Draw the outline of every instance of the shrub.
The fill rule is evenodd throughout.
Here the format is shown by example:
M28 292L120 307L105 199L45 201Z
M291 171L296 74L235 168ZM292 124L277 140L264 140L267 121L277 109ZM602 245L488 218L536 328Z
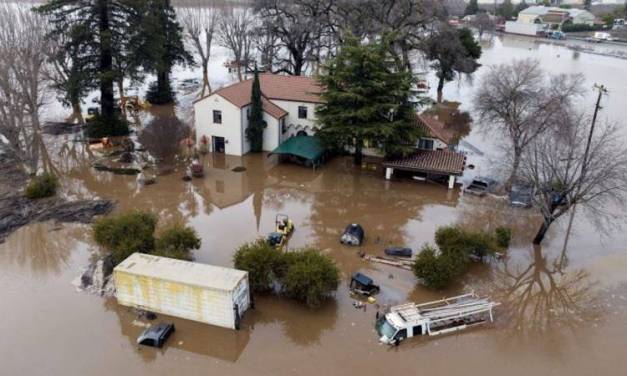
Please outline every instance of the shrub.
M260 239L254 242L245 244L238 248L234 256L234 264L235 268L248 271L250 288L255 292L263 292L271 290L273 282L275 279L275 270L279 264L282 254L273 247L268 244L264 239Z
M604 29L603 25L599 25L577 24L564 24L561 29L564 32L575 32L596 31L602 30Z
M281 279L282 287L282 292L289 297L305 303L310 307L316 307L334 291L336 290L339 284L339 271L335 264L329 257L322 255L317 251L313 249L308 249L282 255L286 259L287 269Z
M456 252L445 253L438 255L436 249L429 245L425 245L416 259L412 267L413 271L417 278L421 279L426 287L434 289L442 289L446 287L464 272L467 263L466 258L463 254Z
M201 244L201 240L194 229L178 224L176 224L162 231L156 242L156 248L153 254L160 256L186 260L191 260L190 250L199 249Z
M43 174L36 176L31 180L26 188L25 195L30 199L36 199L48 197L55 195L59 184L58 179L53 175L49 173L43 173Z
M511 241L512 233L511 229L506 227L498 227L495 231L496 244L502 249L505 249L509 247Z
M155 81L150 84L148 90L146 94L146 100L150 103L155 105L159 105L168 104L173 102L175 97L175 93L171 86L171 85L168 79L165 83L166 84L162 89L158 85L158 81Z
M465 230L457 226L446 226L438 228L435 237L436 243L441 251L445 253L452 251L458 252L466 256L473 256L481 258L487 255L492 254L497 250L496 240L490 235L484 232L476 232Z
M86 133L89 138L97 138L117 136L124 136L130 134L128 122L117 113L113 118L106 118L99 114L96 114L92 120L87 123L87 128Z
M97 243L111 252L116 265L135 252L148 253L152 253L155 248L155 241L154 234L157 218L153 214L136 211L115 216L107 217L101 219L96 222L93 227L93 232L94 238Z

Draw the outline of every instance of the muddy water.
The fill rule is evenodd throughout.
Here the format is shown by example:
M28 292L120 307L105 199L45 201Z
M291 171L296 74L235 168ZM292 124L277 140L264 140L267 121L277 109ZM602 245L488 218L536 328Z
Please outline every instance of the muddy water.
M133 176L117 176L89 169L90 153L68 136L49 139L51 153L63 175L63 193L72 198L99 197L117 200L117 211L140 209L156 212L162 225L178 221L193 226L202 238L202 247L194 255L199 262L230 266L235 247L272 231L276 212L288 213L297 226L289 247L315 245L335 259L343 274L343 282L333 300L313 311L292 302L268 296L258 298L256 310L246 313L242 330L238 332L167 317L176 324L177 331L163 350L136 347L135 339L145 326L131 311L111 300L76 292L71 284L98 250L92 242L88 226L44 223L28 226L11 235L0 247L0 352L2 374L55 375L167 374L280 375L400 374L575 375L619 375L627 366L624 350L627 344L627 259L625 231L601 235L583 217L577 218L566 251L563 246L566 223L558 223L549 234L542 250L529 245L539 221L530 211L511 209L502 200L467 197L438 185L408 181L385 181L375 163L356 170L348 159L338 158L317 171L287 164L278 164L275 158L254 154L243 158L209 154L203 157L207 176L183 183L179 140L189 133L176 119L183 117L179 111L154 109L137 130L146 148L158 158L157 184L142 187ZM375 306L355 310L347 291L348 276L359 269L382 285L379 304L392 304L410 300L423 301L472 289L492 295L503 303L494 325L465 333L438 338L408 340L396 349L379 345L373 329ZM358 250L378 255L386 245L406 245L415 248L433 240L433 232L438 226L453 223L485 229L507 224L514 228L514 244L504 261L473 267L465 279L447 291L435 293L418 286L410 272L364 262L357 255ZM544 61L552 61L555 46L535 48L531 41L495 41L483 59L506 59L502 54L537 55ZM343 227L352 222L360 222L367 231L364 247L354 248L339 245L338 239ZM624 60L601 58L598 69L594 69L595 57L586 64L598 75L609 63L619 77L627 77ZM445 90L445 97L465 102L473 86L467 82L458 89ZM606 112L618 115L624 112L612 93ZM477 133L470 136L482 141Z

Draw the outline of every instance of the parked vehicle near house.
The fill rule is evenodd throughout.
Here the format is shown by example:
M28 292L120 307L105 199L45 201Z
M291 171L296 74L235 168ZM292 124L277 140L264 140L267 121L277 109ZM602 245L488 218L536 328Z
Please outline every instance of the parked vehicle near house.
M175 330L174 324L168 323L160 323L150 327L143 331L137 339L137 344L153 347L161 348L165 343L170 336Z
M564 32L560 31L547 31L545 34L546 38L550 39L559 40L564 40L566 39L566 35Z
M362 244L365 234L363 229L361 225L357 224L349 224L345 229L340 239L340 243L347 245L358 246Z
M408 303L392 307L387 313L377 318L376 330L382 343L393 345L397 345L405 339L421 335L436 335L449 333L462 330L493 321L493 309L500 304L485 298L481 298L473 293L470 293L449 298L420 304Z
M527 208L532 206L532 202L534 191L532 186L527 184L521 183L516 183L512 185L512 187L509 196L510 205L517 207L522 207Z
M493 193L497 190L498 183L496 180L488 177L475 177L472 181L463 191L471 194L479 196L483 196L489 193Z

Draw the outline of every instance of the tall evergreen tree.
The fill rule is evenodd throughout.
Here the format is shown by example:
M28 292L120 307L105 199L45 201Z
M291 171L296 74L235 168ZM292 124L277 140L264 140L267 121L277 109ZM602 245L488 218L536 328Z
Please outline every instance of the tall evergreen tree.
M140 25L134 41L136 64L143 67L148 72L156 73L157 81L151 85L147 97L148 101L154 104L166 104L174 101L174 93L171 87L170 78L172 67L176 64L193 64L193 58L186 50L183 42L182 29L176 18L176 13L169 0L144 0L142 9L137 15L133 23Z
M339 54L325 65L323 74L318 77L320 83L325 89L322 95L323 104L317 108L316 113L320 129L317 133L328 146L339 148L350 147L354 148L354 164L361 164L364 146L374 147L380 150L387 156L402 155L410 152L421 134L419 128L415 126L415 109L408 101L413 80L411 73L407 71L397 71L389 50L390 40L387 36L381 41L363 44L354 37L348 37L340 49Z
M123 134L128 133L128 128L125 122L116 111L116 105L114 101L114 79L120 74L115 70L114 59L117 49L124 45L123 40L128 35L127 30L129 26L129 16L140 0L50 0L45 4L34 9L40 13L49 16L52 26L50 37L57 37L61 34L68 34L66 47L69 52L73 53L72 59L85 73L86 80L85 85L89 88L98 88L100 92L100 114L90 127L90 135L94 137Z
M464 14L467 15L476 15L479 10L478 0L470 0L465 10Z
M255 64L254 77L252 85L251 104L248 128L246 130L246 137L250 143L252 152L261 152L263 147L263 132L267 125L263 119L262 94L260 86L259 76L257 67Z

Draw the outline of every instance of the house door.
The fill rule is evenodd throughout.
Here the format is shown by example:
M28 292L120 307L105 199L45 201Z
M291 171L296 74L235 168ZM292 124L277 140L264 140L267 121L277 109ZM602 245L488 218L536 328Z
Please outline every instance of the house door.
M224 137L220 137L214 136L212 137L213 141L213 149L214 153L225 153L225 141Z

